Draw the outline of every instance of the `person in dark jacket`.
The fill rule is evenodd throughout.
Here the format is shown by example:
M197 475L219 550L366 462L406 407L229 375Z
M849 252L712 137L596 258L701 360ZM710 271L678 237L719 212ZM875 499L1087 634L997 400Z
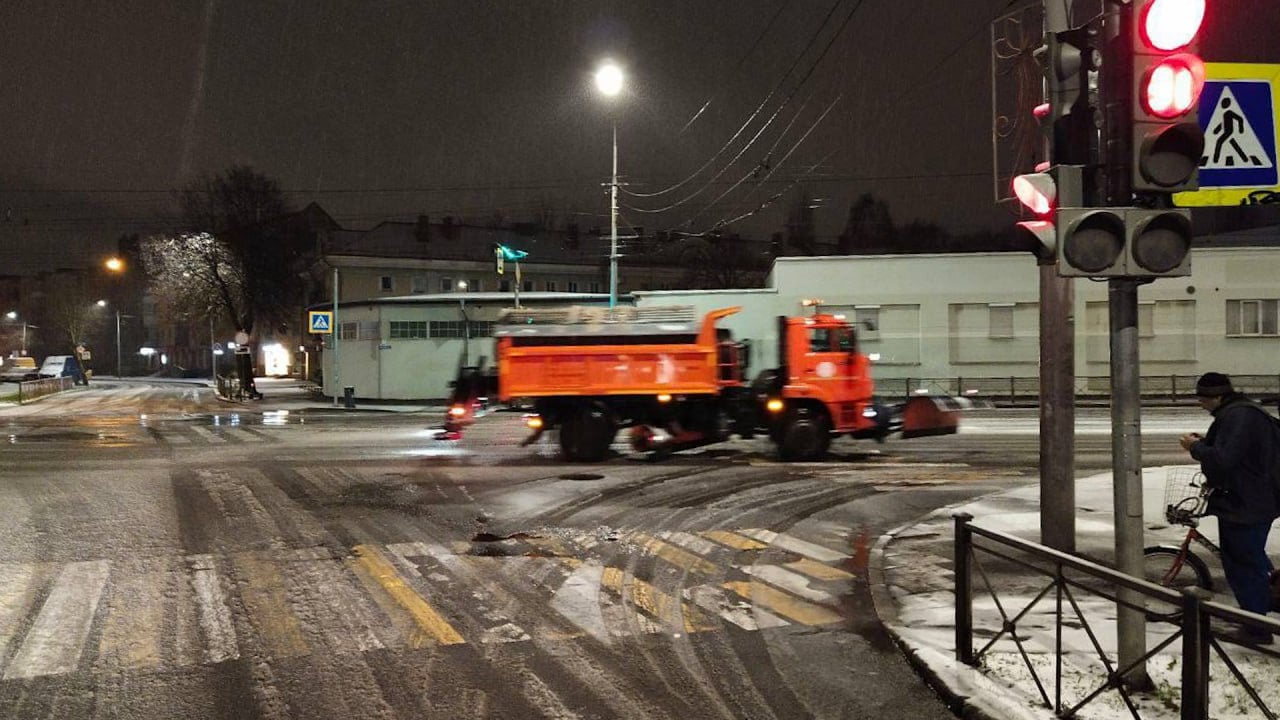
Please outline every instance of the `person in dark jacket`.
M1225 576L1239 605L1248 611L1266 615L1270 608L1269 578L1273 565L1265 550L1271 524L1280 514L1272 473L1273 464L1280 456L1275 430L1269 413L1234 390L1228 376L1211 371L1199 377L1196 392L1200 405L1214 417L1206 436L1190 433L1182 436L1181 445L1200 465L1211 493L1208 499L1208 513L1217 516ZM1257 644L1272 643L1272 633L1245 627L1241 631L1242 639Z

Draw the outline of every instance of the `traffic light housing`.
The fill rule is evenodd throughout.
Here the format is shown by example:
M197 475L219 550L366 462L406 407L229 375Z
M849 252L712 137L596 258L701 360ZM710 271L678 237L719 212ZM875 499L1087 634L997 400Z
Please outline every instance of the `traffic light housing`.
M1198 189L1198 170L1204 147L1204 135L1199 125L1197 108L1205 77L1204 63L1199 56L1199 33L1204 20L1205 0L1134 0L1129 7L1129 17L1132 67L1132 163L1131 186L1134 192L1174 193Z
M1093 161L1098 127L1096 88L1096 73L1101 63L1097 46L1098 28L1094 23L1065 31L1049 33L1046 37L1047 63L1044 68L1048 82L1049 98L1049 110L1048 117L1052 143L1051 157L1054 164L1088 165Z
M1058 274L1065 277L1129 277L1146 278L1186 276L1190 274L1190 254L1192 235L1190 211L1185 209L1154 209L1127 207L1099 207L1095 208L1060 208L1056 215Z

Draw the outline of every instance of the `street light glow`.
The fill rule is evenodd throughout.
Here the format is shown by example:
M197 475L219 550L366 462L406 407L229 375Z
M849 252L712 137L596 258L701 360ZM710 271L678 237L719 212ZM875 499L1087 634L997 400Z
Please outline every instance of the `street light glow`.
M622 89L624 78L621 68L612 62L608 62L597 71L595 76L597 87L604 95L612 97L618 95Z
M124 268L124 263L119 257L111 257L106 260L104 264L107 269L113 272L121 272Z
M104 299L96 301L96 305L99 307L106 307L108 303L105 299Z

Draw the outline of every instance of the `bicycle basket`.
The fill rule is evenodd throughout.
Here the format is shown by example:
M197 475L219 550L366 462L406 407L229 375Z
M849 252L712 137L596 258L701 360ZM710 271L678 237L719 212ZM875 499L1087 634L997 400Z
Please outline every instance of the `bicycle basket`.
M1205 484L1205 477L1198 468L1178 467L1167 470L1164 504L1167 516L1175 514L1188 517L1198 517L1204 514L1205 497L1202 491Z

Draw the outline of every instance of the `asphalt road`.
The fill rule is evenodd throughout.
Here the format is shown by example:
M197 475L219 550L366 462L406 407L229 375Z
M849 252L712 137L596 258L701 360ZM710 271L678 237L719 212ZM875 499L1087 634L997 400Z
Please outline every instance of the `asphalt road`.
M985 411L972 414L960 435L876 444L838 441L828 463L779 464L762 441L734 441L652 464L621 455L598 465L565 465L549 443L522 448L518 414L489 414L459 442L435 440L428 427L440 419L423 415L292 410L287 413L218 404L207 388L102 385L0 415L0 717L41 718L942 718L951 716L889 642L872 610L866 574L868 548L880 534L934 510L1036 477L1035 411ZM1147 425L1148 465L1181 458L1175 435L1208 424L1193 412L1162 411ZM1080 474L1110 467L1110 438L1103 413L1080 418L1077 439Z

